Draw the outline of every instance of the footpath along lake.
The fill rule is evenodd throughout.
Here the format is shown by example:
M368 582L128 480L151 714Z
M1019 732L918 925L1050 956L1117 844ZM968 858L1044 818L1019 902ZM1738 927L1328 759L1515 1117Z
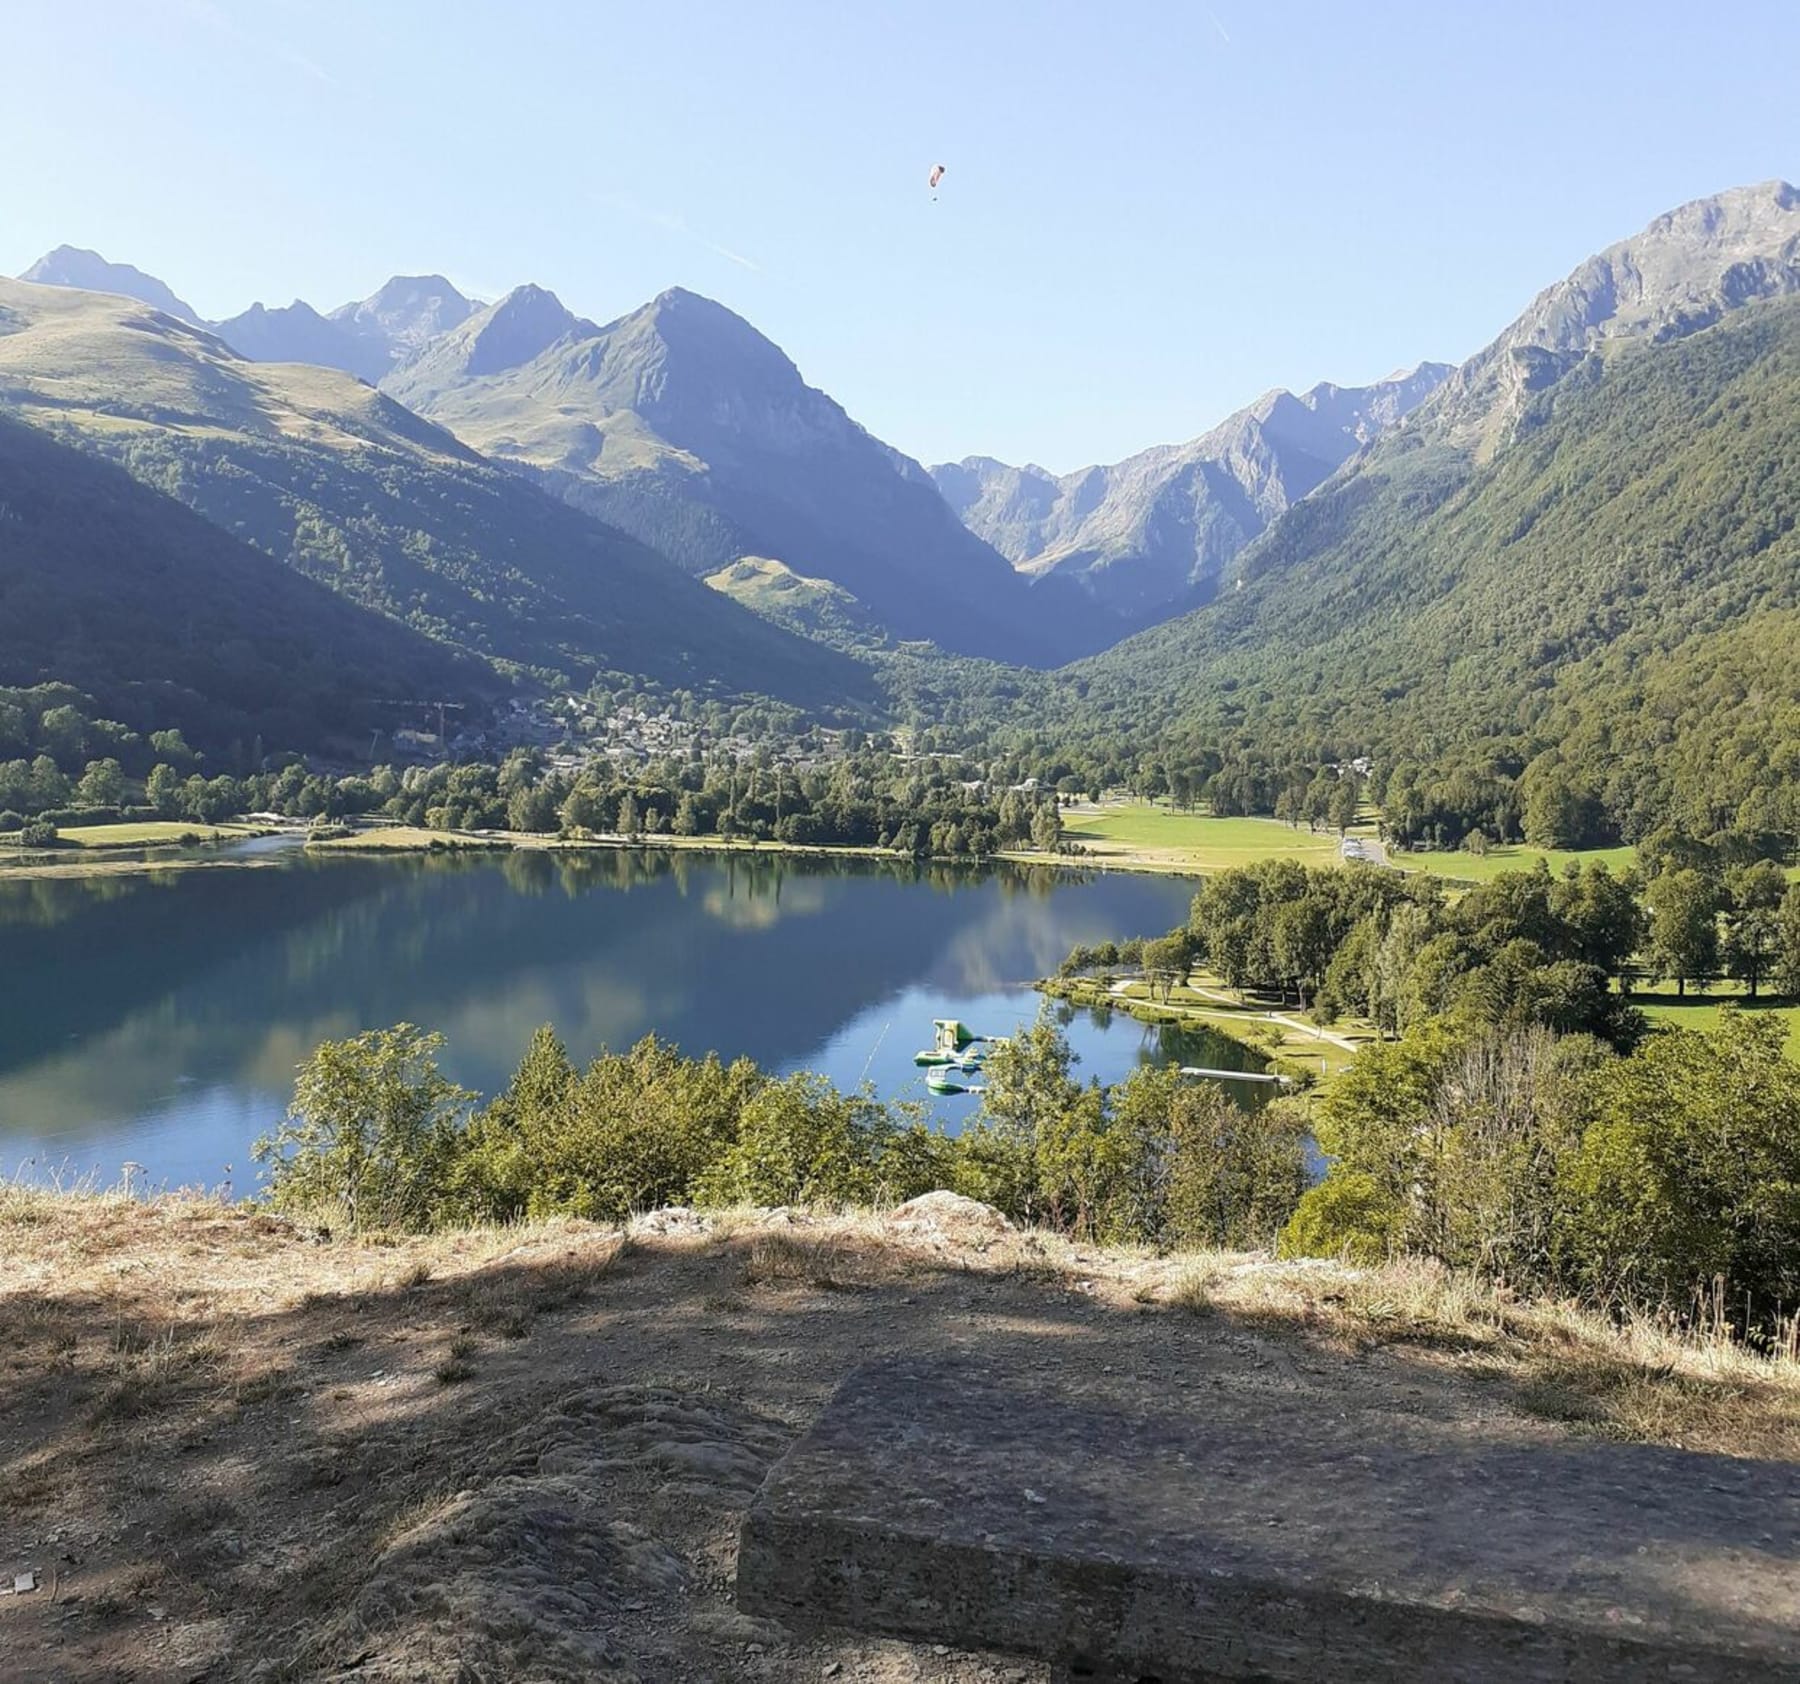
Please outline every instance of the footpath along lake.
M446 1034L448 1073L485 1096L502 1088L538 1024L553 1023L578 1062L652 1032L694 1054L747 1055L773 1070L816 1069L847 1088L867 1078L884 1098L927 1098L913 1052L929 1042L931 1018L951 1015L996 1035L1033 1019L1041 1002L1028 983L1054 969L1073 943L1161 933L1185 917L1192 881L1004 866L969 868L671 852L323 857L289 847L254 867L91 878L0 881L0 1175L91 1175L110 1185L128 1160L143 1166L150 1184L255 1187L250 1145L286 1107L296 1066L318 1041L407 1020ZM1083 1076L1116 1082L1142 1061L1258 1069L1257 1056L1220 1034L1156 1029L1119 1012L1097 1015L1061 1007ZM969 1096L930 1101L947 1127L960 1126L978 1102Z

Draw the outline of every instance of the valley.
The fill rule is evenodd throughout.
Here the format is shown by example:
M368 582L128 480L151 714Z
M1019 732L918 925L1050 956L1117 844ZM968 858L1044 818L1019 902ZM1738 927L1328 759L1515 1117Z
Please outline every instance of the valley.
M52 7L15 20L19 170L0 341L0 1675L63 1681L986 1684L1166 1676L1130 1623L1046 1646L1005 1623L1029 1573L994 1538L1124 1536L1157 1561L1156 1517L1091 1484L1071 1423L1097 1415L1249 1437L1181 1471L1255 1541L1203 1581L1227 1602L1278 1559L1303 1598L1362 1597L1352 1669L1426 1682L1407 1632L1476 1626L1451 1671L1491 1684L1569 1613L1556 1538L1496 1568L1481 1505L1556 1468L1605 1468L1649 1544L1614 1566L1661 1626L1607 1603L1558 1659L1571 1682L1665 1673L1775 1676L1800 1650L1784 1483L1800 1451L1800 195L1779 176L1786 19L1715 28L1444 11L1426 28L1309 5L1279 26L1243 7L904 20L864 9L348 14L221 3L116 14L87 41ZM1008 1655L963 1653L917 1622L854 1635L733 1595L745 1512L797 1441L856 1467L829 1400L877 1352L925 1365L909 1400L997 1358L1080 1396L997 1487L1004 1526L967 1534ZM1351 1534L1404 1554L1423 1503L1451 1477L1468 1509L1449 1555L1330 1580ZM1291 1595L1258 1611L1281 1684L1311 1684L1321 1650ZM901 1551L943 1546L965 1461L896 1521ZM1265 1515L1257 1460L1287 1465L1318 1436L1320 1481ZM1726 1534L1658 1498L1720 1484L1753 1522Z

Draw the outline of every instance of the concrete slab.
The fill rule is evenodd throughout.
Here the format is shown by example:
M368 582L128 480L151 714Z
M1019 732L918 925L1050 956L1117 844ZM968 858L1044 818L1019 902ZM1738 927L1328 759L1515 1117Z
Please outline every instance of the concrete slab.
M1214 1392L1138 1410L1029 1374L1004 1374L971 1362L890 1360L859 1369L765 1482L743 1526L737 1594L744 1610L802 1627L832 1627L1049 1659L1068 1677L1203 1684L1222 1679L1298 1684L1788 1684L1800 1679L1800 1467L1526 1433L1499 1417L1490 1426L1390 1412L1338 1412L1310 1400Z

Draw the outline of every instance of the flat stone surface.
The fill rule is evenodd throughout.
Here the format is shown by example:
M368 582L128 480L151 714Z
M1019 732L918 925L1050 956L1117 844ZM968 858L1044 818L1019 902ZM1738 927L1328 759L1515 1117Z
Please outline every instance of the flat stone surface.
M1125 1408L1115 1390L939 1359L882 1361L856 1371L764 1484L743 1527L737 1585L742 1608L801 1627L834 1627L1091 1665L1097 1676L1185 1684L1225 1679L1287 1684L1645 1684L1764 1684L1800 1680L1800 1467L1561 1437L1508 1417L1471 1421L1208 1390Z

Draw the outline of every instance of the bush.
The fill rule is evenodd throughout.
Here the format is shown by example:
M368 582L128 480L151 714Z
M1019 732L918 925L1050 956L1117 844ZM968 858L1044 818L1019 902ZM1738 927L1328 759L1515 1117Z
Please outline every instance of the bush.
M24 827L25 821L24 816L16 810L8 809L0 812L0 834L10 834L18 832Z
M468 1149L472 1162L459 1168L459 1197L477 1202L481 1213L496 1218L565 1214L613 1222L658 1206L691 1202L702 1178L736 1140L741 1113L769 1080L750 1060L687 1059L669 1044L647 1035L624 1054L604 1053L577 1076L553 1033L540 1029L511 1087L471 1127Z
M57 826L70 827L110 824L120 822L122 817L122 809L115 805L100 806L70 806L46 810L37 816L42 820Z
M1302 1196L1279 1238L1280 1256L1342 1258L1357 1264L1375 1264L1386 1260L1398 1249L1405 1226L1405 1209L1396 1197L1366 1172L1335 1169Z
M1679 1306L1719 1291L1732 1317L1746 1327L1776 1319L1800 1299L1800 1068L1785 1056L1783 1023L1727 1008L1713 1034L1676 1029L1657 1033L1635 1057L1613 1061L1596 1079L1596 1115L1559 1177L1560 1215L1555 1241L1558 1262L1574 1283L1597 1299Z
M37 819L24 824L19 833L20 846L29 849L54 847L59 842L59 834L56 825L41 819Z
M781 1205L800 1203L843 1205L873 1202L876 1193L878 1160L894 1126L885 1107L866 1094L845 1095L817 1074L803 1073L769 1083L751 1098L739 1117L736 1139L700 1179L698 1195L705 1203Z
M354 1231L367 1228L426 1229L441 1217L461 1139L460 1126L473 1096L444 1078L435 1062L443 1037L403 1024L320 1045L302 1066L284 1123L256 1143L254 1156L270 1165L270 1198L277 1208L324 1216Z
M1109 1141L1114 1177L1104 1228L1110 1238L1169 1246L1245 1249L1269 1244L1288 1219L1306 1186L1308 1121L1303 1105L1281 1098L1260 1109L1247 1110L1213 1084L1190 1082L1173 1069L1144 1067L1114 1091Z

